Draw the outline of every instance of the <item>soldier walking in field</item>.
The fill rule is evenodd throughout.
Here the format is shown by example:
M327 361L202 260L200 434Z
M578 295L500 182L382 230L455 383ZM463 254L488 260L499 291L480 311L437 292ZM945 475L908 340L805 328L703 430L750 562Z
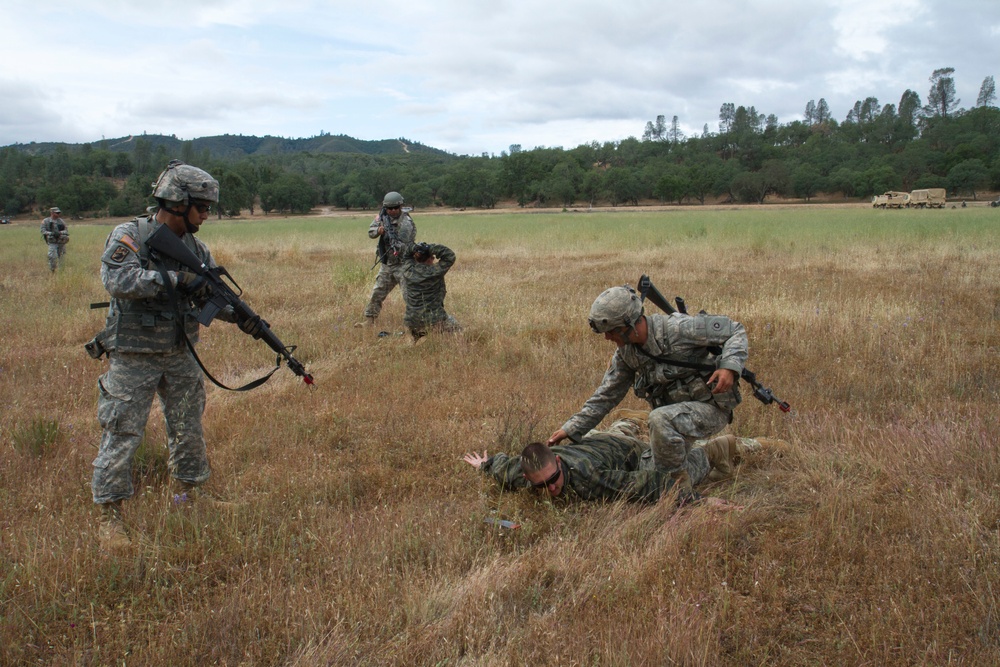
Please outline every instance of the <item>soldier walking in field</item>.
M48 247L48 260L50 271L54 273L60 264L61 259L64 255L69 241L69 234L67 226L62 218L60 207L51 207L50 215L43 220L40 227L41 234Z
M403 294L406 305L404 324L408 327L415 342L420 341L431 330L452 333L461 332L462 328L454 317L447 313L443 307L446 294L445 275L456 261L455 253L448 247L438 244L418 243L410 248L404 261L403 276L406 288Z
M155 183L153 191L157 204L150 217L141 217L118 226L108 237L101 267L101 279L111 298L106 328L88 346L89 352L96 342L96 358L107 352L110 369L99 378L98 418L103 432L97 457L93 463L92 500L102 508L101 539L104 546L112 549L130 543L121 515L122 502L133 495L132 462L142 439L154 395L158 394L165 418L169 452L168 466L176 490L175 501L186 502L199 497L197 490L211 475L201 423L206 401L202 370L184 342L185 336L193 345L198 339L197 311L211 292L205 279L169 258L152 255L145 241L164 225L208 267L216 267L208 247L194 236L219 200L219 184L209 173L176 160L171 162ZM236 321L230 307L217 316L227 321Z
M732 420L733 410L741 400L737 382L748 357L748 340L743 326L727 317L700 314L693 317L682 313L645 315L641 297L628 285L607 289L593 302L589 319L591 329L616 345L617 349L600 385L583 407L549 438L547 444L554 445L568 437L575 440L598 424L627 394L631 386L637 396L648 401L652 410L649 416L650 442L655 469L673 478L681 495L693 495L692 480L685 463L695 440L708 438L722 431ZM715 368L714 372L691 369L683 364L706 365Z
M381 211L371 224L368 231L369 238L378 238L377 255L377 263L381 265L368 303L364 311L364 320L354 326L373 326L381 311L383 301L398 283L405 297L406 286L403 277L403 263L405 249L416 241L416 227L409 213L403 211L404 200L401 194L393 191L385 195Z

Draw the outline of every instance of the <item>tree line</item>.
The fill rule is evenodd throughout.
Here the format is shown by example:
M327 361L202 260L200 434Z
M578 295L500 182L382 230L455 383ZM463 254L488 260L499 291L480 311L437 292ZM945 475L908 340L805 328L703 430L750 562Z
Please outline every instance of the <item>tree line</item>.
M101 144L57 145L51 154L34 154L23 145L0 148L0 209L9 216L57 205L71 215L130 217L147 207L151 183L169 159L177 157L210 171L221 184L220 215L248 211L303 213L318 205L360 210L376 208L387 190L403 191L409 205L492 208L505 201L521 206L636 205L641 201L699 205L711 201L758 203L770 195L810 199L820 193L835 194L847 200L863 200L886 191L944 187L951 195L975 197L983 190L1000 190L1000 118L993 76L984 79L975 106L964 109L956 97L952 67L933 71L925 105L915 91L905 90L898 103L881 104L874 96L856 102L842 121L835 120L825 99L808 101L802 118L782 125L775 116L729 102L721 104L717 131L705 126L699 136L684 136L677 115L668 123L664 115L648 122L640 138L583 144L574 148L538 147L527 150L515 144L499 155L458 156L432 150L398 154L299 151L256 155L217 155L208 148L196 151L194 141L180 143L181 156L168 154L166 145L138 136L128 152L114 152Z

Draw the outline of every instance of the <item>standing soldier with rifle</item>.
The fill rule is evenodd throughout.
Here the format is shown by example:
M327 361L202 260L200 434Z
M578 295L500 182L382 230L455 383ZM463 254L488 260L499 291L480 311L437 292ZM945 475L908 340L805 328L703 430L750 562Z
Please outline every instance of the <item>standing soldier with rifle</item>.
M409 246L415 243L416 227L408 213L402 210L404 200L401 194L393 191L385 195L380 213L371 224L368 231L369 238L379 238L376 264L382 263L369 301L364 311L364 321L357 323L355 327L374 326L381 310L383 301L398 283L405 294L403 270L404 253Z
M61 211L59 207L51 207L50 216L45 218L41 224L40 229L42 236L48 247L48 259L50 272L55 272L62 257L65 253L66 245L69 241L69 235L67 227L61 216Z
M107 352L110 370L99 378L98 418L103 431L92 479L93 501L102 508L100 538L106 548L117 548L131 543L121 517L122 502L133 495L132 462L142 439L154 394L159 396L165 419L169 452L168 466L176 492L175 500L186 501L198 498L197 488L209 479L210 471L201 421L206 399L202 371L184 341L196 342L199 334L198 311L211 295L210 282L180 263L152 252L146 241L163 226L208 267L216 267L207 246L194 236L219 200L219 184L209 173L174 159L160 175L152 192L157 204L150 217L140 217L116 227L107 240L101 267L101 279L111 298L107 326L87 347L95 358ZM237 319L231 307L217 314L218 318L233 322Z
M683 465L694 442L718 434L732 421L733 410L741 400L737 382L748 358L748 340L743 325L727 317L708 315L691 316L681 313L644 315L643 299L628 285L607 289L593 302L589 319L591 329L616 345L617 349L600 385L583 407L549 438L546 444L554 445L568 437L576 441L593 428L625 398L631 386L637 396L647 400L652 408L648 420L654 467L674 480L681 501L697 499L691 480ZM685 363L708 367L712 370L696 370Z

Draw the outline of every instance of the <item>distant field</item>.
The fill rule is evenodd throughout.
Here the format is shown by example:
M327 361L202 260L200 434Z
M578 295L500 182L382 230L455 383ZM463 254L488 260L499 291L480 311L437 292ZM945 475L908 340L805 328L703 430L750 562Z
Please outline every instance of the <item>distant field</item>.
M106 299L97 271L108 224L73 225L66 267L51 277L35 223L0 227L0 398L0 664L285 665L749 665L987 665L1000 663L1000 372L1000 212L983 206L929 211L879 211L857 206L640 211L415 215L420 239L452 246L459 258L448 278L448 307L466 333L416 347L351 326L359 320L373 280L374 243L365 234L371 215L210 222L200 234L244 289L246 298L317 377L312 391L284 368L262 389L235 395L210 386L205 422L216 494L241 504L235 512L177 511L168 502L162 417L155 406L126 516L140 544L116 559L101 553L88 484L98 438L96 380L107 364L87 358L81 346L103 326L103 313L87 304ZM791 456L751 458L734 479L701 489L743 507L738 510L551 503L526 494L500 494L460 459L470 449L516 452L530 439L544 439L578 408L598 383L613 347L586 327L588 308L598 292L648 273L666 296L683 295L690 309L729 314L750 332L750 367L796 410L789 416L746 397L731 428L737 435L783 437L795 446ZM273 354L232 327L218 322L202 334L201 358L223 382L247 382L272 367ZM387 301L379 328L401 332L403 308L396 292ZM511 532L483 523L490 516L518 521L522 528Z

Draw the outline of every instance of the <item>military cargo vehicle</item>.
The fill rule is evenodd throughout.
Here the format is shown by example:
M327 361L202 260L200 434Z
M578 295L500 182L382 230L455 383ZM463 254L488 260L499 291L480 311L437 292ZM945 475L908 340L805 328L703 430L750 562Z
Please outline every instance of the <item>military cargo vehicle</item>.
M915 190L910 193L908 207L925 208L944 208L946 201L946 190L943 188L931 188Z
M906 207L908 205L910 194L905 192L888 191L882 195L875 196L872 203L873 207L880 208L894 208L898 209Z

